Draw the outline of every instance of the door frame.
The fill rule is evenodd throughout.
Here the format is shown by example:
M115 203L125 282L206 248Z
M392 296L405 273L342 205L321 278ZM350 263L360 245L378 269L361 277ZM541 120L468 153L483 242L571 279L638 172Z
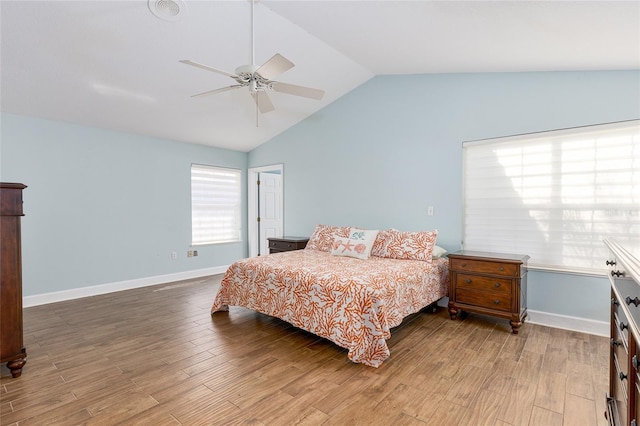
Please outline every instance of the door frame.
M270 172L279 172L282 177L282 181L280 201L280 205L282 221L284 222L284 196L283 192L284 182L284 167L282 163L272 165L248 168L248 175L247 179L248 191L247 190L248 198L248 241L249 257L255 257L258 253L258 228L256 219L259 213L258 208L258 195L257 186L255 183L258 179L259 173Z

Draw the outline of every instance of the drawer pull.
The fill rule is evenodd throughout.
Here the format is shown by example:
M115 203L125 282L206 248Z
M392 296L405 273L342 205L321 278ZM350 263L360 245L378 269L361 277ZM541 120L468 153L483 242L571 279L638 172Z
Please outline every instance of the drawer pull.
M613 348L614 347L622 345L622 342L613 338L611 338L610 340L610 344Z
M468 265L466 263L462 263L461 266L461 267L465 267Z
M501 302L497 299L495 299L493 303L496 305L497 305Z
M629 305L630 305L633 303L637 308L639 304L640 306L640 300L637 296L633 299L631 299L629 295L625 298L625 302Z
M504 271L504 267L502 266L500 266L499 270L502 271Z
M616 261L614 260L610 260L612 261L607 260L606 263L607 266L612 266L616 264Z
M619 271L611 271L611 275L612 277L614 276L618 277L623 276L626 274L622 271L623 272Z
M494 286L495 288L499 288L500 287L500 283L499 282L495 282Z
M288 244L287 247L290 248L293 246L290 244Z
M638 370L640 366L640 363L636 354L632 358L632 365L636 371L637 370Z
M628 375L626 375L622 372L619 372L619 377L621 381L622 381L628 378Z
M472 281L469 277L468 280L467 278L465 282L468 284L471 284L472 282Z
M611 304L614 306L619 306L619 301L618 303L617 299L613 298L611 300Z
M628 324L623 323L621 322L619 327L621 331L625 331L624 330L629 328Z

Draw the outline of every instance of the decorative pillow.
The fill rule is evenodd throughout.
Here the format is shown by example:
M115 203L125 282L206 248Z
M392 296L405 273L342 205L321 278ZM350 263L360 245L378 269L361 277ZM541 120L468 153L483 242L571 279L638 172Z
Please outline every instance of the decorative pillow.
M331 252L331 255L352 257L360 259L368 259L369 257L378 232L377 230L372 230L352 229L348 237L335 236Z
M341 227L318 224L311 236L305 248L307 249L330 252L334 241L334 236L349 237L351 227Z
M437 259L447 254L447 251L443 248L439 246L435 245L433 248L432 257L433 259Z
M389 230L381 231L377 240L374 244L371 255L395 259L420 260L429 262L432 260L433 250L437 237L437 230L416 232L401 232L390 228Z
M382 257L386 257L385 254L387 251L387 243L391 238L391 234L390 236L391 231L397 231L393 229L388 229L380 231L379 232L372 248L371 256Z

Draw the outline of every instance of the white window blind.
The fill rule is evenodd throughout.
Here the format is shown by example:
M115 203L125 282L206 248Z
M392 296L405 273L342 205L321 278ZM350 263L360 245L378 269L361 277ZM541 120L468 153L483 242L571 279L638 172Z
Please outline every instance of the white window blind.
M241 174L240 170L192 164L191 169L192 228L192 244L195 245L236 242L241 240Z
M604 272L608 251L601 240L605 238L614 238L635 253L640 254L640 120L630 121L473 142L463 143L464 226L463 245L464 249L524 254L530 255L530 266L534 268L589 273Z

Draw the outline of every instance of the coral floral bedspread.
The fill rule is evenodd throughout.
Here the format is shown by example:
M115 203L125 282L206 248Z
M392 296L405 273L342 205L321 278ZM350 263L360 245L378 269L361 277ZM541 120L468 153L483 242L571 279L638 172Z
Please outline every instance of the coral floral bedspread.
M412 260L400 260L374 257L364 260L348 257L334 256L327 252L312 250L297 250L240 260L230 266L223 279L212 308L212 312L227 311L229 306L240 306L282 319L298 327L330 340L347 349L349 359L355 362L377 367L391 355L385 341L390 338L390 329L399 325L406 316L416 312L446 295L448 287L447 259L435 259L431 262Z

